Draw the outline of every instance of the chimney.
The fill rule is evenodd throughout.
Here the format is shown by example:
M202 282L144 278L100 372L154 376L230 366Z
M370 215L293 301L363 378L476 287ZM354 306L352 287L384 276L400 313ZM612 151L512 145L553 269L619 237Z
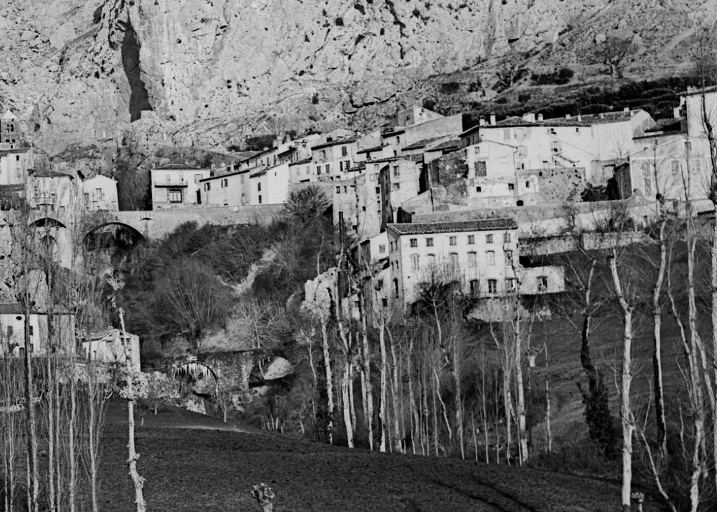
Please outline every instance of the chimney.
M494 126L496 123L496 115L493 113L491 113L490 116L490 125Z
M486 122L485 118L481 117L479 119L479 126L485 126L486 124Z
M540 112L537 116L537 121L542 122L544 120L542 112L541 114Z
M530 112L529 113L525 113L522 115L522 119L525 121L530 122L535 122L535 114Z

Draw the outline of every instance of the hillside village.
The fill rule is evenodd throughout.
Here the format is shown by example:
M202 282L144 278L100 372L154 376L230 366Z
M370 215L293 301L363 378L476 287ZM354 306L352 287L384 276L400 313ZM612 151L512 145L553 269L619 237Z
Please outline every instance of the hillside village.
M496 297L514 292L518 282L522 294L563 292L562 271L554 267L522 268L518 260L534 241L564 235L567 215L585 231L596 229L596 217L611 210L611 202L624 201L639 226L652 219L657 192L661 200L680 201L686 197L682 177L685 169L692 175L690 196L697 208L706 209L710 154L701 127L698 91L688 89L671 119L653 119L646 111L636 110L547 118L531 113L499 120L493 115L467 127L463 115L444 116L417 105L402 111L387 125L364 135L340 129L328 133L278 138L274 145L240 160L201 169L176 162L151 169L151 196L154 213L201 213L200 222L216 222L223 213L251 212L257 222L268 222L293 191L314 183L332 200L331 210L334 226L342 225L364 262L375 269L380 280L384 282L382 303L407 307L416 296L418 283L438 267L460 275L466 293ZM52 238L57 245L57 257L69 267L72 224L79 222L77 212L118 212L117 183L104 175L85 176L66 165L39 164L38 148L24 147L19 121L10 110L2 118L2 154L0 158L0 183L3 200L11 206L13 196L22 196L33 211L33 224L54 227ZM710 105L717 100L717 91L709 90L706 96ZM219 223L232 222L231 215ZM113 219L121 225L122 216Z
M529 112L500 120L494 114L470 127L464 114L445 116L418 105L401 111L386 125L364 134L345 130L278 137L273 145L243 158L203 167L177 162L153 166L150 173L151 211L119 211L118 182L101 174L90 175L54 161L24 141L22 121L9 110L0 118L0 173L1 235L6 242L0 263L0 332L4 333L2 355L25 358L28 338L33 357L47 357L49 337L61 333L52 351L157 374L158 362L145 358L153 344L114 325L80 329L76 298L57 301L44 283L47 261L22 278L40 291L30 305L18 303L12 281L18 256L15 245L19 225L27 228L50 260L64 270L90 265L80 248L106 227L125 229L134 240L160 241L189 222L197 226L269 226L285 213L285 206L303 189L327 198L321 214L333 226L335 255L331 268L320 271L321 248L316 257L316 279L306 281L299 304L308 317L318 319L323 330L326 382L339 381L336 406L330 384L325 434L333 442L335 408L342 410L347 445L353 448L357 431L352 385L360 371L365 415L373 415L364 387L371 377L368 330L377 327L382 340L387 320L413 316L431 286L450 284L456 292L474 301L466 317L486 322L521 322L522 313L515 300L553 296L576 291L561 261L549 257L579 248L597 249L646 241L644 229L661 215L663 206L680 217L689 198L689 216L714 211L709 192L713 160L703 114L717 121L717 88L686 90L670 119L655 119L642 109L550 118ZM200 377L192 382L195 397L180 405L208 414L207 396L227 419L228 411L246 411L251 372L259 371L264 394L268 383L292 376L297 364L262 348L258 333L255 347L238 351L237 361L200 353L198 342L181 357L182 376L207 370L215 379L214 389ZM483 404L486 461L493 446L497 463L512 456L511 421L516 423L519 464L528 459L523 396L512 406L510 372L506 375L503 420L497 405L491 427ZM407 437L419 436L421 453L431 454L430 428L438 454L438 414L435 403L442 384L435 369L435 389L418 382L419 397L434 393L434 426L428 426L429 416L412 418L410 435L383 428L386 416L403 414L396 404L379 412L383 446L407 453ZM326 330L331 317L345 346L332 376ZM448 438L452 441L447 409L454 408L463 459L463 407L458 398L455 405L442 404ZM124 286L117 272L99 269L115 293ZM528 345L524 355L517 344L517 365L527 353L532 368L539 350ZM618 210L629 230L616 237L614 222ZM356 327L356 346L344 333L343 318ZM461 396L455 361L445 363L452 371L457 398ZM524 314L550 317L550 308L542 301L540 310ZM231 337L229 325L209 338ZM368 419L368 441L374 449L373 423ZM411 388L411 352L408 352L408 384ZM441 338L436 298L432 305ZM251 289L251 283L233 284L234 289ZM221 389L220 378L229 379L233 385ZM501 441L501 428L507 428L507 439ZM383 373L387 357L382 346ZM160 375L162 386L171 377ZM548 436L550 401L547 397Z

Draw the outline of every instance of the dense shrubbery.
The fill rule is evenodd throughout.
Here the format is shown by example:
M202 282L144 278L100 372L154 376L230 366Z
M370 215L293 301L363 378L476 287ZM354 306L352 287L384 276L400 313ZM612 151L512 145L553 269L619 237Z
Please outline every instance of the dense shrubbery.
M574 75L574 71L570 68L562 67L549 72L543 73L533 73L530 78L535 85L561 85L569 83Z

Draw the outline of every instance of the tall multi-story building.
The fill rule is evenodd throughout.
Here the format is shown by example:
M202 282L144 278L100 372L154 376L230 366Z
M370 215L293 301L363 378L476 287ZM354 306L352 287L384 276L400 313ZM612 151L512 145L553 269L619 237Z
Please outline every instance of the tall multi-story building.
M419 298L423 287L430 282L455 283L465 294L475 297L499 297L513 293L526 294L551 293L565 290L562 268L558 267L521 268L518 256L518 226L513 219L496 218L461 222L388 224L389 263L391 280L388 296L394 307L405 308Z

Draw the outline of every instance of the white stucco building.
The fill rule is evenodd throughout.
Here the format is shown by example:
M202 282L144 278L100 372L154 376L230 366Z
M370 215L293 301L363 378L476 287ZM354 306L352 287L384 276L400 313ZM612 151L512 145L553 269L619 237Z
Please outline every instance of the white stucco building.
M514 220L498 218L460 222L450 222L423 224L389 224L387 231L389 250L389 267L391 279L388 293L390 302L396 307L404 308L417 300L423 284L432 282L457 283L465 294L475 297L497 297L516 292L521 294L558 292L564 290L564 282L561 269L557 267L540 267L523 269L518 260L518 226Z
M97 332L89 334L82 342L82 348L84 356L88 361L95 361L108 364L115 364L125 366L127 359L127 354L129 354L130 359L133 370L139 372L141 364L140 357L140 344L138 335L126 333L125 343L122 342L121 330L112 328L105 331Z
M200 180L210 176L212 170L183 165L168 165L151 169L151 192L153 209L176 208L182 208L201 204Z
M89 211L98 211L102 210L109 211L118 211L118 201L117 184L116 180L100 174L81 182L82 200L85 209Z
M25 315L22 306L18 303L0 303L0 357L22 357L25 349ZM63 311L52 312L52 324L54 328L54 336L52 342L55 346L55 350L62 354L71 355L75 350L74 342L75 338L75 316ZM32 310L30 314L28 332L33 355L40 356L47 353L48 345L48 313Z

